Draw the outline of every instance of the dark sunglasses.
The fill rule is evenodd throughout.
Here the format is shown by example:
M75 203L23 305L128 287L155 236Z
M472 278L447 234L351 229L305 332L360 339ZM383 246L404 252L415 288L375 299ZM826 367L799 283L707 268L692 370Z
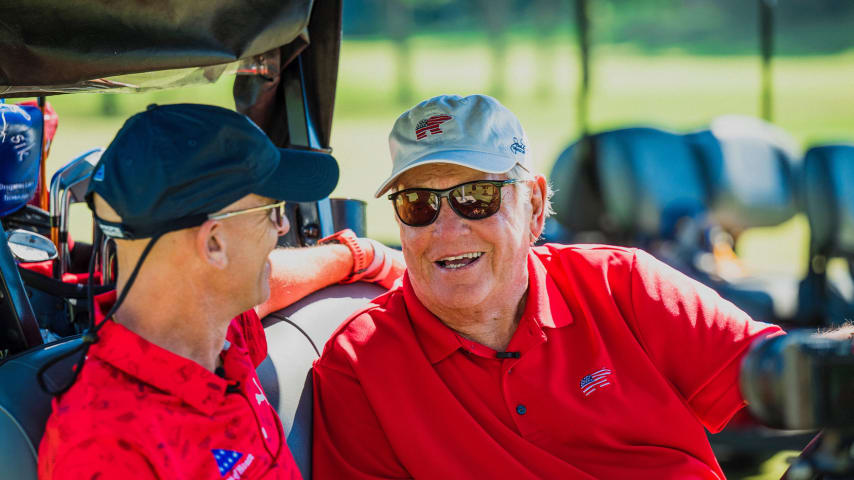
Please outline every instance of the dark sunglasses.
M443 190L424 188L412 188L390 194L388 198L392 201L396 213L401 222L409 226L416 227L426 226L434 222L438 216L441 206L441 199L446 197L450 206L460 217L474 220L486 218L497 213L501 205L501 188L506 185L518 183L523 180L509 179L507 180L482 180L463 183Z
M285 201L281 201L276 203L234 211L217 214L212 214L208 215L208 219L217 220L228 218L238 215L266 210L270 209L269 217L271 222L275 225L277 229L283 229L285 222Z

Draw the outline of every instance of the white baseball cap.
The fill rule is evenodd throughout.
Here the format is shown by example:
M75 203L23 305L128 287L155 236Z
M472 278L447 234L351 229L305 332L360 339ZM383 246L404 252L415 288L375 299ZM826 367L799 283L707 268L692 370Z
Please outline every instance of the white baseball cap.
M390 177L382 183L375 195L378 198L389 189L394 181L404 172L418 166L435 163L446 163L459 165L489 173L504 173L510 170L517 164L530 171L530 154L526 135L517 117L492 97L481 95L462 97L454 95L441 95L422 102L402 114L396 121L389 137L389 144L393 167Z

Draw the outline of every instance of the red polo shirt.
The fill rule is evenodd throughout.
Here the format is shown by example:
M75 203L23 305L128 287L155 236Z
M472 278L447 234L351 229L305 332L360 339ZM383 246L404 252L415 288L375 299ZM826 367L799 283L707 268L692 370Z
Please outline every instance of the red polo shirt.
M224 378L209 371L197 363L161 348L114 322L108 322L99 333L100 341L91 347L82 372L71 389L53 402L53 410L39 449L39 479L121 478L130 479L300 479L300 475L286 444L281 423L273 407L268 403L254 369L266 356L266 342L259 317L251 310L232 320L228 330L226 347L222 354Z
M519 358L497 358L494 350L458 336L418 301L407 278L401 288L388 292L339 328L314 366L314 476L319 479L360 478L472 478L513 479L556 478L712 479L724 476L709 446L703 427L718 432L744 403L737 386L740 359L755 337L781 332L779 327L754 321L710 289L668 267L642 251L615 247L550 245L534 248L528 259L529 287L525 310L507 351L519 352Z

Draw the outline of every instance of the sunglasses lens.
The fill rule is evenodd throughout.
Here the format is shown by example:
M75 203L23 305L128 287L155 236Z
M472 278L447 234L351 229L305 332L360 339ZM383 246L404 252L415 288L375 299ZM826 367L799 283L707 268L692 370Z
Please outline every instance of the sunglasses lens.
M476 182L459 186L450 193L449 200L453 208L462 216L469 219L480 219L488 217L496 213L500 207L500 187L492 183L480 182Z
M396 211L401 221L406 224L412 226L422 226L431 223L435 218L438 212L439 206L439 197L433 192L422 190L409 190L400 193L394 199L394 203Z

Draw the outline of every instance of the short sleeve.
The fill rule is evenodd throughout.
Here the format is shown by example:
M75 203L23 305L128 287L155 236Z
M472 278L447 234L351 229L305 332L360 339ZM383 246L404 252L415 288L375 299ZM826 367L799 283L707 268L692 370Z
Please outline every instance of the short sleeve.
M328 344L323 359L317 362L313 369L314 402L313 457L313 478L320 480L330 480L343 478L369 480L410 478L398 460L358 380L349 372L325 364L332 344Z
M239 345L247 350L255 367L261 364L267 356L267 347L266 336L262 325L260 319L253 308L232 319L227 336L228 340Z
M755 338L783 333L779 326L752 320L748 315L710 288L687 276L640 250L636 250L632 262L629 281L630 310L628 317L641 343L659 370L683 396L707 429L713 432L721 430L735 413L745 405L738 386L741 359Z
M151 464L141 450L133 443L125 439L97 437L99 438L89 438L74 445L63 445L58 458L54 459L49 455L40 455L39 474L39 479L48 480L66 480L105 478L130 478L142 480L160 478Z

